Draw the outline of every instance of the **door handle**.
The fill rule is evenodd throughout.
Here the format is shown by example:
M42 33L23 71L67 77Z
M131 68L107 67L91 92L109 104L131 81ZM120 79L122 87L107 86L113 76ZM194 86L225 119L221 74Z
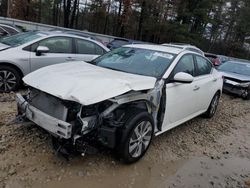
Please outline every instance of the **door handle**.
M193 90L194 91L196 91L200 89L200 87L196 85Z
M68 57L67 56L66 61L74 61L76 59L72 57Z
M217 78L215 78L214 77L213 82L216 82L217 80Z

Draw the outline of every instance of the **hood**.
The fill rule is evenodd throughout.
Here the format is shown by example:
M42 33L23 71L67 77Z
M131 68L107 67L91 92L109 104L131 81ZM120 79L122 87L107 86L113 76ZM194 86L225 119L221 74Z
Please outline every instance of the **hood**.
M8 48L9 48L11 47L2 43L0 43L0 51L4 50Z
M248 82L249 81L250 83L250 76L244 75L239 74L230 72L221 72L224 77L226 77L238 80L244 82Z
M42 91L65 100L75 101L83 105L88 105L103 101L125 93L134 90L134 91L145 90L154 88L156 78L153 77L143 76L116 71L100 67L83 62L71 62L69 63L64 63L50 66L43 68L31 73L25 77L23 79L26 84Z

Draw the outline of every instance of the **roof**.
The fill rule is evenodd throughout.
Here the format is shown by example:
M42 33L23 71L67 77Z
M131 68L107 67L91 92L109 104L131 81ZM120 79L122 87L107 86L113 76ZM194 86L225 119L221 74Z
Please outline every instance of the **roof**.
M129 47L138 48L152 50L164 52L175 54L179 54L180 52L184 51L183 49L179 49L174 47L169 47L161 45L157 45L145 44L132 44L128 45L125 45L125 47Z
M33 31L43 35L52 36L61 36L72 37L76 38L83 39L93 42L97 44L107 51L109 51L109 49L100 42L91 38L86 36L86 37L73 34L69 34L62 31Z
M178 48L183 48L181 49L188 48L189 47L190 49L190 47L193 48L200 50L198 47L188 44L177 44L169 43L165 43L161 45L166 46L170 46Z

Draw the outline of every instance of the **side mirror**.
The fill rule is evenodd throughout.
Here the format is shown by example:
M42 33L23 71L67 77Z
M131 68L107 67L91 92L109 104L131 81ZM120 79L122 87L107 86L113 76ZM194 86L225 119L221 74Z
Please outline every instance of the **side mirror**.
M36 54L37 56L41 56L42 54L47 53L49 52L49 48L45 46L38 46L36 50Z
M174 82L185 83L192 83L194 79L195 78L191 75L187 73L181 72L180 72L176 74L173 79Z

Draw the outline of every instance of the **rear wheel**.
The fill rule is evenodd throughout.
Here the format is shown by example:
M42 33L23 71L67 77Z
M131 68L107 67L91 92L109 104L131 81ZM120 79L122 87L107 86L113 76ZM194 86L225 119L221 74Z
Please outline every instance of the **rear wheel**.
M21 77L18 71L15 69L9 66L0 66L0 92L9 92L17 90L20 87L21 83Z
M153 137L154 129L153 119L149 113L144 111L140 111L138 112L133 114L128 120L125 124L125 129L122 134L123 141L121 143L118 147L118 149L120 156L125 163L132 163L137 161L144 156L150 145Z
M214 115L217 109L219 101L220 95L218 91L214 96L210 104L208 109L205 113L205 115L204 113L205 117L210 118L212 118Z

